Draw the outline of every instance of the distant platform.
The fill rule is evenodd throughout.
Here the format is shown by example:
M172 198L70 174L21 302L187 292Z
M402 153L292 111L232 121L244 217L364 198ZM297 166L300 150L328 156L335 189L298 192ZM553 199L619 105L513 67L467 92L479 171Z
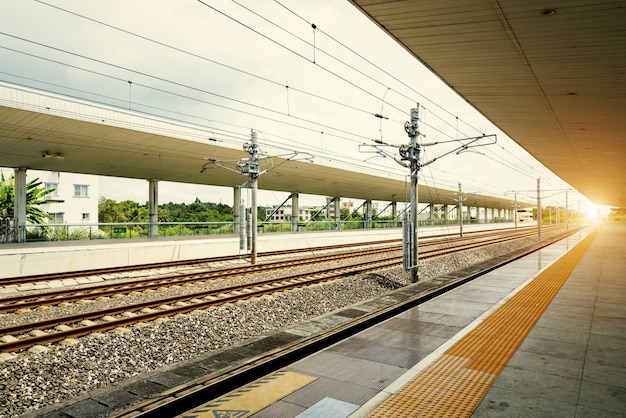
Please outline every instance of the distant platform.
M63 272L146 264L161 262L239 255L244 258L249 256L249 251L240 249L240 239L238 235L216 235L199 237L171 237L77 241L31 242L16 244L0 244L0 278L28 276ZM402 228L385 228L383 229L359 229L355 230L259 234L257 238L257 249L258 253L354 243L377 241L402 238ZM443 226L420 227L419 236L459 233L459 225ZM514 227L514 223L497 223L493 224L472 224L463 226L463 232Z

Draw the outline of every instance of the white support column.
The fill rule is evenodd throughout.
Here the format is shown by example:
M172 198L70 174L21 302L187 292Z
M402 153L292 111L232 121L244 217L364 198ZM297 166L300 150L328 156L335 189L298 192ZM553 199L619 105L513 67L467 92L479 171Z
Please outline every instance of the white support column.
M448 223L448 206L449 205L445 204L441 207L443 208L444 218L444 224L447 225Z
M27 171L25 167L19 167L14 170L14 208L15 226L17 229L17 242L26 242L26 171Z
M434 225L434 211L435 213L434 207L434 203L430 203L429 206L429 221L430 225Z
M330 201L332 201L334 205L335 201L335 198L327 197L326 198L326 207L325 212L326 210L326 214L325 218L329 219L333 219L335 214L331 213L331 210L330 205L331 207Z
M336 231L341 229L341 201L340 203L341 198L339 196L335 196L333 200L334 200L334 223Z
M397 203L398 202L395 201L391 202L392 216L392 218L394 227L398 225L396 225L397 211Z
M565 216L566 230L569 230L569 206L568 195L568 191L565 191Z
M240 233L240 225L241 221L240 216L241 194L241 186L235 186L233 189L233 208L232 206L233 214L233 233L238 234Z
M158 237L159 233L158 228L158 203L159 205L158 196L158 179L149 179L149 202L148 204L149 218L148 237Z
M366 218L365 227L367 229L371 229L373 226L372 215L373 217L372 206L372 201L370 200L366 200L365 205L365 214Z
M292 231L298 231L298 227L300 219L299 212L299 194L297 193L293 193L291 194L292 206Z
M540 178L537 178L537 219L538 241L541 241L541 235L542 215L542 208L541 195Z

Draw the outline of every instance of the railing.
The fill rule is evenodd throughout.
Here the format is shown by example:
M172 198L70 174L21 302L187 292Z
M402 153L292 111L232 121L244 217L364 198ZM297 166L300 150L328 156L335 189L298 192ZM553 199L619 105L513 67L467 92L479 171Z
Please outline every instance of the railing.
M151 224L143 222L135 223L110 223L88 224L55 224L37 225L27 224L26 229L26 241L56 241L79 240L106 239L133 238L145 238L150 237L150 230L155 231L154 236L162 237L229 234L233 234L233 222L176 222Z
M16 236L16 230L14 226L15 222L15 219L11 217L0 217L0 243L9 243L17 241Z
M142 222L130 223L67 224L58 224L26 225L26 241L55 241L144 238L153 237L180 237L234 234L238 232L233 222L164 222L153 224ZM401 228L401 220L374 220L367 222L360 220L352 220L336 222L328 220L308 222L300 222L297 227L298 231L352 230L360 229ZM291 222L260 222L257 226L259 233L269 233L292 232L294 227ZM419 226L425 226L458 225L458 220L452 219L419 219ZM9 236L14 238L15 229L10 222L0 222L0 243L9 242ZM482 223L475 219L463 219L464 224ZM495 219L487 223L506 222L512 222L504 219Z

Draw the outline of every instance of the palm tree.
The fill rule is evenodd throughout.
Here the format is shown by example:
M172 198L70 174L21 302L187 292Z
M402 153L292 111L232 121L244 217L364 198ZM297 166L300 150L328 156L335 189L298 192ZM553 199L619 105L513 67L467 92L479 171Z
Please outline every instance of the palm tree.
M50 215L38 206L42 204L58 203L58 200L45 199L45 196L53 192L55 189L47 189L44 187L39 187L43 183L37 178L26 183L26 221L32 224L42 225L47 220L52 219ZM3 173L0 176L0 218L14 218L14 206L15 196L14 177L12 175L7 181Z

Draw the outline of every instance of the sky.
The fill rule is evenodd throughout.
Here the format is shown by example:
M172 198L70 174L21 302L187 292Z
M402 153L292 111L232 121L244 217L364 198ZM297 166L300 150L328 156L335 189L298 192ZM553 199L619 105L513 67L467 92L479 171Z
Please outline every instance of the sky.
M392 159L398 155L398 146L409 142L404 126L412 108L419 104L421 140L425 145L422 162L438 160L422 168L419 183L455 190L460 182L464 192L502 196L509 190L523 190L533 202L538 177L544 190L558 190L571 188L494 126L346 0L257 0L221 1L209 0L110 0L103 2L72 0L0 0L0 80L195 124L209 128L221 142L242 143L249 139L251 129L257 131L261 149L296 151L361 166L373 172L409 173ZM232 189L217 187L159 183L160 202L190 202L196 199L232 204ZM144 203L148 197L147 181L105 178L99 180L100 196L120 201L128 199ZM496 134L497 143L457 154L453 151L462 144L459 139ZM259 191L260 205L276 205L284 202L287 193ZM324 197L304 195L299 201L305 205L323 205ZM564 193L557 193L545 203L564 204Z

